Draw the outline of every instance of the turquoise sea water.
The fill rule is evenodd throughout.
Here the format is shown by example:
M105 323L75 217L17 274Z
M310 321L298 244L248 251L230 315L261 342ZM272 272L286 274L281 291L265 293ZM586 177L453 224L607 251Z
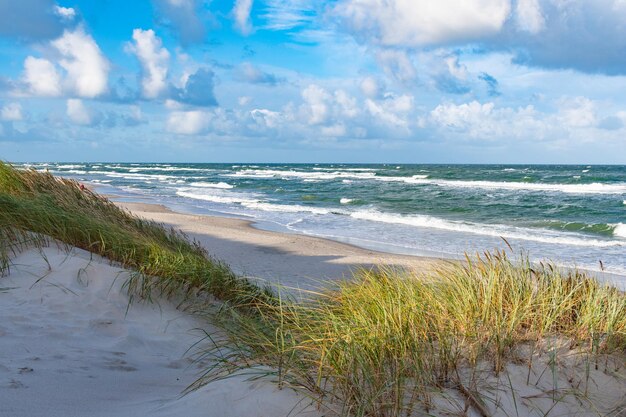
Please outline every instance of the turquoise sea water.
M416 165L268 164L124 164L110 163L88 164L48 164L22 164L22 165L91 183L99 187L99 191L119 194L130 200L157 202L185 211L203 213L221 213L254 218L263 227L331 238L366 247L394 252L455 258L467 251L472 252L504 247L503 237L515 248L528 250L533 259L551 259L564 264L599 270L601 261L606 271L626 276L626 166Z

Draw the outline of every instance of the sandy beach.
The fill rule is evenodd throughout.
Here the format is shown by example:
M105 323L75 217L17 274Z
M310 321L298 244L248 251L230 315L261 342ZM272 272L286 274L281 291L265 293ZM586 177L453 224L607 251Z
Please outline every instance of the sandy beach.
M268 417L295 414L307 416L319 415L314 409L306 411L307 399L287 389L279 391L269 380L249 381L249 376L238 376L213 383L185 396L180 395L211 364L194 362L194 350L187 351L203 337L203 331L217 332L205 322L175 309L169 302L161 300L151 304L134 302L129 308L129 299L122 287L129 273L106 260L76 248L68 252L53 245L40 251L34 249L23 252L13 259L10 274L0 279L0 358L0 415L14 417L129 416L249 416Z
M250 221L232 218L177 213L164 206L155 204L116 202L120 206L138 216L181 230L201 243L211 255L225 262L236 272L246 276L260 279L289 288L313 289L319 285L321 280L333 280L348 276L357 268L371 268L376 265L424 270L441 261L433 258L420 257L378 252L330 240L302 235L267 231L255 228Z

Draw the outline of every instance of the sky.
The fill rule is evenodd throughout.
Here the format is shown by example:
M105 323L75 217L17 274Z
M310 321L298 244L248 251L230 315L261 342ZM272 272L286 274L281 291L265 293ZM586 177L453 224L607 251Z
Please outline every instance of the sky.
M537 163L626 164L626 0L132 0L0 0L0 159L10 161L225 162L478 163Z

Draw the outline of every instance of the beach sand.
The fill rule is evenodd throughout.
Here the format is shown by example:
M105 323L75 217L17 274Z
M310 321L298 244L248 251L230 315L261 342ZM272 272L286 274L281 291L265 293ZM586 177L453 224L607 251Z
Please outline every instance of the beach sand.
M137 216L179 229L200 242L210 254L223 261L239 274L260 279L289 288L313 289L319 286L321 280L335 280L350 276L352 271L358 268L371 268L375 266L386 266L425 270L442 261L431 258L385 253L369 250L330 240L302 235L261 230L253 227L252 222L241 219L176 213L161 205L138 203L124 203L116 202L119 206L128 210Z
M319 414L313 409L306 410L307 399L288 389L279 390L269 380L249 381L247 376L238 376L213 383L181 398L182 391L195 381L208 364L194 362L188 349L203 337L202 331L215 332L207 323L175 309L169 302L162 301L155 304L133 303L126 315L129 299L121 287L129 273L99 257L77 249L68 252L53 246L42 250L28 250L13 258L10 274L0 279L0 416L15 417L130 416L186 416L250 416L267 417L292 415L315 416Z

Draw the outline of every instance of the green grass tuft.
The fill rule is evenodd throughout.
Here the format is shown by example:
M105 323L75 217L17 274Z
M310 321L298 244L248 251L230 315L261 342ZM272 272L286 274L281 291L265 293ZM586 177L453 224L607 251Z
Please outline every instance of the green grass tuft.
M250 304L258 302L271 304L273 296L270 290L260 288L235 274L223 263L210 257L200 245L191 241L182 233L172 229L168 230L157 224L140 219L121 209L107 199L81 187L76 181L59 178L32 170L18 170L7 164L0 162L0 273L9 268L9 257L21 243L34 243L35 236L46 236L69 245L84 249L119 263L137 272L127 286L133 293L148 298L153 291L168 296L181 291L194 292L206 292L222 300Z

